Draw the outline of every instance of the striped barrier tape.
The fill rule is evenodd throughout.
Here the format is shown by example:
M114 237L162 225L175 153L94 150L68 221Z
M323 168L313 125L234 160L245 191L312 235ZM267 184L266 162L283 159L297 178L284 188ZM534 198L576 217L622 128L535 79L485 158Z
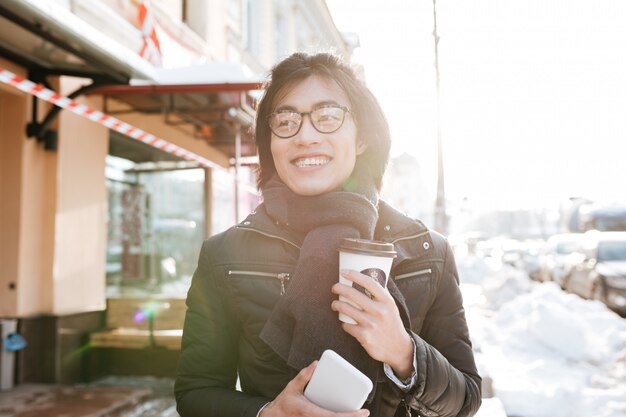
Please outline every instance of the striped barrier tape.
M0 82L10 85L24 92L37 97L54 105L73 112L74 113L125 135L138 141L142 142L183 159L197 163L201 166L207 168L224 170L225 168L207 159L156 136L142 130L105 113L92 109L87 106L69 98L62 96L40 84L35 83L27 79L21 77L7 70L0 68Z
M140 55L155 65L161 66L161 52L160 43L157 35L155 26L156 24L156 20L153 14L148 7L147 2L143 1L138 7L138 16L141 27L141 29L143 40L143 44Z

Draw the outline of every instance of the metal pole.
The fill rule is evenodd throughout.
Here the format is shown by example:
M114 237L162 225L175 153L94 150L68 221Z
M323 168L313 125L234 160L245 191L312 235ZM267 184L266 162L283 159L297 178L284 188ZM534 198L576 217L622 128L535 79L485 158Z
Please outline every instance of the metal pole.
M437 26L436 0L433 0L433 5L434 27L433 31L435 51L435 59L436 89L436 110L437 132L438 165L437 182L437 193L435 205L435 213L434 226L436 230L444 234L447 233L447 218L445 196L444 171L443 160L443 144L441 131L440 112L440 78L438 54L438 44L440 39L438 35Z
M236 134L235 132L235 189L235 217L236 222L239 222L239 175L241 159L241 131L240 127L237 122L235 125Z
M204 168L205 176L204 199L205 207L205 211L204 220L205 218L204 235L203 240L208 239L213 233L212 227L213 211L213 170L209 168Z

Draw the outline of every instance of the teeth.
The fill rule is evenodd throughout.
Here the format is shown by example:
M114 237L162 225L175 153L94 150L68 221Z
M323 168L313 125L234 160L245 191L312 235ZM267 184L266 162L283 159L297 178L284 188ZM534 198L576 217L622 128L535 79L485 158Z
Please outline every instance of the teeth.
M304 168L302 167L320 166L325 165L331 161L327 158L303 158L305 159L300 159L295 162L296 167Z

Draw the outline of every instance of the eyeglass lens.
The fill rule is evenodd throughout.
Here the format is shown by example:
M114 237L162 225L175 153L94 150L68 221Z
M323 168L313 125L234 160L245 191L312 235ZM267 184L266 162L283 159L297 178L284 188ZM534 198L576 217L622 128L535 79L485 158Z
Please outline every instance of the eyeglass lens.
M304 115L309 114L313 127L321 133L331 133L339 129L342 125L344 121L346 109L342 107L334 106L326 106L315 109L310 112L283 111L272 114L269 119L269 124L273 133L279 137L284 138L288 138L296 135L300 129Z

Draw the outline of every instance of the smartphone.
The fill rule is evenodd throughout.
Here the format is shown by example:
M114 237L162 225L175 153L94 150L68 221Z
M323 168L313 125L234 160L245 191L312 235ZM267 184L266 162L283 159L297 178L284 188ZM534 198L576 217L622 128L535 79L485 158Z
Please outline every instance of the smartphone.
M360 410L373 387L372 381L364 374L337 353L331 350L325 350L322 355L312 376L304 392L304 396L313 403L325 409L335 412L347 412Z

